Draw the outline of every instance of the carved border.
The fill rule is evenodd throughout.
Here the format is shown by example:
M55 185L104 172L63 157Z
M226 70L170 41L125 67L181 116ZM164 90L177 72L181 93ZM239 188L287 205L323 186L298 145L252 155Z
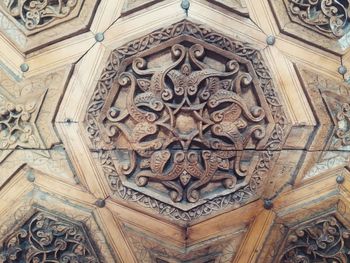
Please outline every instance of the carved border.
M150 208L158 214L166 216L176 220L190 221L200 217L209 215L215 211L240 206L249 202L258 199L253 194L260 194L264 183L267 171L270 169L282 146L286 136L287 124L287 118L283 110L270 74L260 52L253 48L249 44L235 41L209 29L203 25L195 24L186 20L184 20L159 30L157 30L150 34L130 42L119 48L115 49L109 57L107 66L103 71L88 107L87 114L85 120L86 129L94 146L96 146L95 142L100 140L100 136L98 126L98 117L108 96L114 81L118 75L118 69L123 60L140 52L155 47L161 43L181 35L191 36L222 49L233 53L243 58L247 59L251 62L259 80L267 102L270 108L275 124L275 126L268 140L264 149L260 154L250 182L246 187L234 193L217 197L187 211L184 211L134 190L124 186L121 182L112 161L112 157L110 152L102 150L99 151L99 162L114 194L127 201L135 202L145 207Z

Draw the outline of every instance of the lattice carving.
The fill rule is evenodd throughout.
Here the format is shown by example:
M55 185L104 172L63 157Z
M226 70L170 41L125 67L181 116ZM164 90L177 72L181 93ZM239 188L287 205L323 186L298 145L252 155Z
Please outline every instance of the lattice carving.
M70 221L46 212L37 212L19 229L10 234L4 241L0 249L0 262L6 263L15 262L79 262L94 263L100 262L97 257L85 231L82 225Z
M349 29L349 18L350 4L349 0L285 0L287 7L288 5L289 13L293 20L318 32L326 35L333 38L339 38L343 36Z
M263 174L267 171L276 149L280 148L284 137L285 117L273 86L272 80L259 52L247 44L229 39L202 26L184 21L171 26L129 43L113 51L106 68L100 79L87 115L87 130L95 148L103 150L100 155L101 163L113 189L124 199L137 201L145 205L185 220L220 209L230 204L256 197L263 184ZM197 206L211 198L224 194L229 198L225 201L216 199L204 207L200 207L197 213L180 211L165 204L168 202L183 208L191 203ZM250 153L249 149L266 149L259 156ZM147 196L156 194L164 203ZM170 196L169 202L162 192ZM226 195L235 192L234 196Z
M344 263L349 262L350 258L349 256L350 252L350 231L345 228L335 217L330 216L328 217L322 218L300 226L291 230L288 235L282 250L282 254L277 262L286 263L315 262L335 262Z
M3 4L5 8L11 16L15 18L20 24L24 25L27 30L32 30L40 28L45 27L55 20L63 18L68 16L71 12L77 5L78 0L6 0Z

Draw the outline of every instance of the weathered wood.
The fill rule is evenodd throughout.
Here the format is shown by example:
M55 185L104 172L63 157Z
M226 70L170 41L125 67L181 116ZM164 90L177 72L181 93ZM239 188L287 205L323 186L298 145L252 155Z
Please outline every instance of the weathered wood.
M349 1L305 0L165 0L161 1L121 0L76 0L24 1L14 0L0 2L0 262L41 262L45 260L88 262L147 262L178 263L183 262L252 263L297 262L301 258L311 261L337 260L344 263L348 261L348 237L350 229L350 86ZM183 10L181 6L189 2L189 10Z

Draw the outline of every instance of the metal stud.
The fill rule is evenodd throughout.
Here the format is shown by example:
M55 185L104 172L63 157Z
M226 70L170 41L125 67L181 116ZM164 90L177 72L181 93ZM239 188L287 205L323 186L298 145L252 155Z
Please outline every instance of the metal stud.
M345 75L347 71L347 68L344 66L342 65L338 67L338 73L342 75Z
M272 200L268 199L265 199L264 202L264 208L267 210L269 210L273 208L273 204Z
M181 8L185 10L186 14L187 15L188 15L188 11L190 6L190 4L189 0L182 0L181 4Z
M66 125L70 125L72 122L73 121L69 118L65 118L64 121L64 122Z
M24 63L20 65L20 68L22 72L27 72L29 69L29 65L26 63Z
M26 177L28 181L33 183L35 180L35 176L30 172L29 172Z
M98 42L102 42L104 39L104 33L100 32L101 33L97 33L95 36L95 40Z
M105 206L105 200L101 199L98 199L95 203L96 206L100 208L106 207Z
M274 36L271 35L266 38L266 43L269 45L274 45L276 40Z
M342 184L345 180L344 176L340 175L338 177L337 175L336 181L338 184Z

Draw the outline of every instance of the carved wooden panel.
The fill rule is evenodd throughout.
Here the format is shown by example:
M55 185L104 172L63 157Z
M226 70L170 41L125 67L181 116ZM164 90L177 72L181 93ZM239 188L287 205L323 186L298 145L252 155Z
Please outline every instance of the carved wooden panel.
M206 200L221 205L238 205L259 197L265 180L265 175L276 150L280 149L283 143L286 118L269 72L260 53L248 44L231 40L203 26L183 21L131 42L113 51L98 83L86 116L87 130L95 148L103 150L100 161L110 182L110 187L124 199L132 200L138 195L151 196L157 209L160 201L176 208L170 216L186 220L211 212ZM187 212L198 205L207 209L202 208ZM262 153L250 151L254 149L266 151Z
M331 51L343 54L349 46L348 36L349 30L349 16L348 12L350 5L348 0L335 1L321 0L314 1L302 0L269 0L273 9L282 31L308 42L312 45L314 45L331 50Z
M121 262L204 263L349 262L350 194L350 75L349 22L350 2L346 0L119 0L0 0L0 262Z
M289 230L283 245L281 247L281 252L277 262L289 263L290 262L325 262L329 261L342 262L348 262L349 260L348 254L350 249L349 245L350 232L346 229L342 223L333 216L326 216L294 227Z
M81 8L82 2L78 1L57 0L57 1L46 2L24 1L6 1L2 3L10 16L12 16L19 25L23 26L23 29L30 31L33 31L38 29L47 27L51 24L59 22L61 23L64 22L64 18L68 17L73 10Z
M68 37L77 32L86 31L95 9L98 5L100 1L82 0L60 0L48 1L16 0L10 0L0 2L1 9L0 12L0 31L4 33L9 39L15 45L24 53L28 53L32 51Z
M0 258L1 262L58 262L100 262L92 246L88 236L82 225L69 221L46 212L38 211L23 225L8 236L4 241L0 250Z
M349 24L349 18L348 13L349 3L347 0L343 1L306 1L284 0L291 18L294 21L308 27L313 30L314 30L331 38L340 38L347 33L347 28Z

